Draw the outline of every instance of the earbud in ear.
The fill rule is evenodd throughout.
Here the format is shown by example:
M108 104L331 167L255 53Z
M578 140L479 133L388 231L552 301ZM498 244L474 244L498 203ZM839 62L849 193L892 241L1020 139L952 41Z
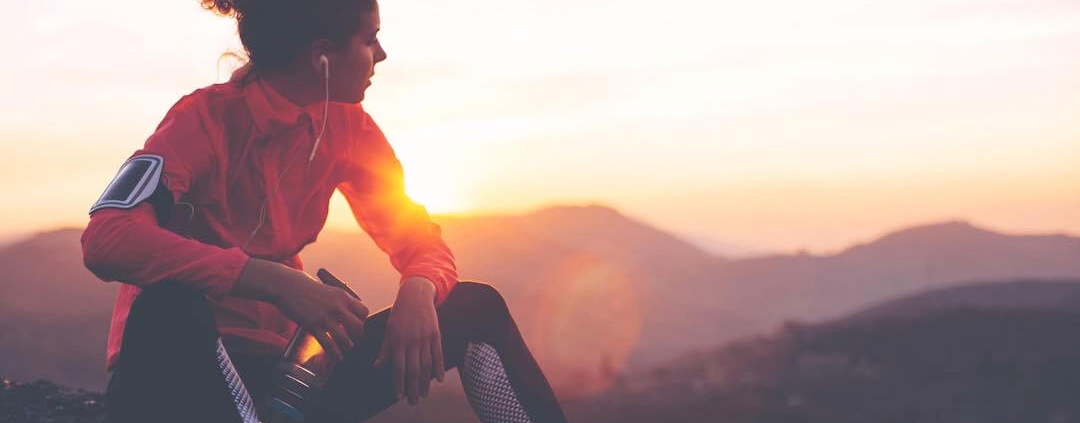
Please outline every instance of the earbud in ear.
M325 78L329 78L329 60L328 58L325 54L320 56L319 60L322 67L324 71Z

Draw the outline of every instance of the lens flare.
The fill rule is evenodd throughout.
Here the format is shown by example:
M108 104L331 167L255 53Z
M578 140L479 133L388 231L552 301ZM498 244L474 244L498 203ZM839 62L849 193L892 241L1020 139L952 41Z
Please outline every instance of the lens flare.
M638 295L640 284L631 274L615 265L588 255L578 255L563 261L542 279L545 285L537 311L532 315L529 327L533 339L537 341L533 346L536 357L548 369L550 382L565 394L576 396L599 393L611 386L623 368L639 339L642 323L642 315Z

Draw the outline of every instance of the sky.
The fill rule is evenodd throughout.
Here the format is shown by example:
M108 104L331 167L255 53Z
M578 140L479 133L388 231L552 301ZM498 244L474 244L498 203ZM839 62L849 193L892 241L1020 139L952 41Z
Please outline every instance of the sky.
M1080 233L1080 2L1043 0L791 0L733 1L551 0L542 2L399 0L381 2L383 44L390 58L379 65L364 106L382 126L405 166L409 193L433 212L520 213L555 204L602 204L706 246L737 245L757 250L831 252L910 225L960 219L1008 233ZM220 55L239 48L233 21L202 10L196 0L86 2L72 0L9 3L0 19L0 144L0 239L55 227L84 225L86 213L123 160L147 138L170 105L186 93L228 77ZM358 231L342 201L335 199L328 228Z

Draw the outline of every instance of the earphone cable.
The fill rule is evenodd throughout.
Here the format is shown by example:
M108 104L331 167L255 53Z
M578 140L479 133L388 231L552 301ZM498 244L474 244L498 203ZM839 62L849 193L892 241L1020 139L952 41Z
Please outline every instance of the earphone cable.
M262 202L259 209L259 216L257 224L240 249L246 252L249 244L254 238L265 222L267 211L267 205L269 200L276 195L285 176L299 155L300 149L290 159L276 181L273 189ZM324 134L328 115L329 95L329 76L327 72L324 82L325 94L323 112L323 117L319 133L315 138L311 152L310 152L308 164L309 168L317 148Z

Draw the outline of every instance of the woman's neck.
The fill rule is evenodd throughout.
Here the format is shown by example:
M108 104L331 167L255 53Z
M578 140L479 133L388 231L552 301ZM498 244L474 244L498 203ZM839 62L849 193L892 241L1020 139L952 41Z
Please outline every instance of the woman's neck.
M301 107L305 107L311 104L324 101L326 93L323 85L323 81L313 81L308 78L292 73L286 73L264 73L259 76L282 96L291 102Z

